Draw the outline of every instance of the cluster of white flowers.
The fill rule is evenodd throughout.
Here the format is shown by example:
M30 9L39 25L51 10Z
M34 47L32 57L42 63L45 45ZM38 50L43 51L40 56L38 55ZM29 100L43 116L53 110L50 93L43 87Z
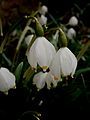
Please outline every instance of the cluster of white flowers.
M7 68L1 67L0 70L0 91L6 94L8 94L8 90L13 89L11 88L16 88L15 82L15 78L14 74L11 73Z
M78 25L78 18L77 20L76 16L72 16L69 20L67 25L71 26L70 27L67 31L67 37L72 40L76 37L76 32L74 28L72 28Z
M60 48L56 53L55 47L44 37L40 37L36 38L36 39L27 53L27 59L32 68L37 69L37 64L42 68L43 72L40 72L35 75L33 79L33 83L36 84L36 85L38 89L42 89L45 85L45 83L47 84L47 88L50 89L51 87L51 82L54 88L55 87L56 87L58 82L61 81L62 81L62 77L65 77L69 75L70 75L72 78L74 74L77 66L77 60L75 56L67 47L64 47ZM47 69L49 69L49 72L47 72Z

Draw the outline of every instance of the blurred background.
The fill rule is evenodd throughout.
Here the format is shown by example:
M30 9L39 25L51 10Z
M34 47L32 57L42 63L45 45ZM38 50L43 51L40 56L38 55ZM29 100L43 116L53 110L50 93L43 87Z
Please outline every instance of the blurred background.
M48 12L46 13L47 21L47 25L46 25L48 29L52 28L58 25L63 26L63 28L67 29L73 28L76 32L73 38L68 38L68 46L72 51L75 55L79 57L77 70L76 71L75 78L69 80L68 85L62 86L61 84L56 87L56 88L48 90L44 88L38 92L35 86L30 85L29 90L21 86L20 81L17 84L17 89L13 90L11 89L9 92L8 96L4 95L1 91L0 96L0 120L39 120L58 120L62 118L64 119L66 117L71 119L80 117L88 117L90 113L90 1L88 0L83 1L81 0L62 0L58 1L58 0L53 1L47 0L0 0L0 66L2 66L6 67L12 71L14 73L19 63L23 61L24 62L26 61L25 54L26 46L25 48L24 42L22 45L19 54L19 59L16 61L14 61L14 65L12 68L12 63L15 53L15 49L17 45L19 39L23 30L26 25L28 20L28 16L37 11L38 11L39 7L44 5L48 7ZM78 25L74 26L69 26L68 22L72 16L76 17L78 21ZM44 36L48 37L51 42L53 41L50 36L54 33L52 33L49 35L47 30L44 26L45 32ZM26 70L28 63L24 63L26 64L22 68ZM22 75L24 71L23 69L21 74L20 72L20 80L22 79ZM26 36L30 33L28 32L27 32ZM59 47L58 43L56 47ZM81 50L81 54L79 54L80 52Z

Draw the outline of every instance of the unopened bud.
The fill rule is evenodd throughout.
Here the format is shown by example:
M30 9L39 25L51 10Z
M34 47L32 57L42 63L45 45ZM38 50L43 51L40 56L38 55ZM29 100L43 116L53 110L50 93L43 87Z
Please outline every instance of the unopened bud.
M44 31L42 26L36 17L34 17L36 25L35 28L37 36L43 36L44 35Z
M59 39L60 47L67 47L67 39L65 34L61 28L59 28Z

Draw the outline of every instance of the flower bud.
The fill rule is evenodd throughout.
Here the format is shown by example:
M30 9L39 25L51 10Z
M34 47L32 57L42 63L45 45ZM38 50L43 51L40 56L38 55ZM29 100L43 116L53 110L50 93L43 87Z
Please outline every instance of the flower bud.
M70 28L67 32L67 37L72 40L76 35L76 31L72 28Z
M68 25L75 26L78 24L78 19L74 16L72 16L69 20Z
M36 25L35 28L37 36L43 36L44 35L44 31L42 26L36 17L34 17Z
M66 47L67 45L67 39L65 34L61 28L59 28L59 43L60 47Z
M47 6L43 5L39 10L39 13L43 15L45 15L48 11L48 10Z

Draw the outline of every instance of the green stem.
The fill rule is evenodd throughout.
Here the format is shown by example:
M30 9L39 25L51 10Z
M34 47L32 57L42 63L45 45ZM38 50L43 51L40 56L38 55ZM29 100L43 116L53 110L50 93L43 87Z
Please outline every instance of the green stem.
M23 76L24 79L23 84L26 85L28 81L34 73L34 69L32 69L29 65L29 67L25 72Z
M2 23L1 17L0 19L0 35L3 36L3 32Z
M88 42L83 46L81 50L77 56L77 60L79 61L80 59L84 54L87 50L90 45L90 40L88 40Z

